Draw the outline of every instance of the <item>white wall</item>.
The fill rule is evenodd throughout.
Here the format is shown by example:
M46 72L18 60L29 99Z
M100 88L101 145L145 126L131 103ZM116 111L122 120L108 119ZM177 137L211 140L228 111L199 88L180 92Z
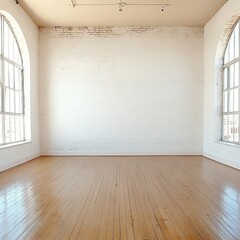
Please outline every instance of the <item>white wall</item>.
M30 91L31 95L29 100L30 100L31 128L31 142L13 147L5 148L0 148L0 171L4 170L22 163L27 161L35 157L39 156L40 152L39 138L39 134L38 95L38 28L32 21L29 17L22 9L20 6L15 4L15 1L1 0L0 5L0 12L8 17L14 19L8 19L12 21L16 20L17 23L21 29L22 33L17 31L17 35L24 34L23 38L20 42L20 45L24 47L23 45L27 43L26 49L24 49L24 55L28 54L28 58L30 61L30 67L25 69L24 73L30 85Z
M219 45L219 41L223 38L224 30L225 32L225 36L228 32L228 26L233 24L231 19L235 15L240 15L240 4L239 0L229 0L211 20L206 24L205 29L205 37L204 41L205 45L204 50L205 55L204 58L205 69L204 102L204 155L218 161L240 169L240 147L232 146L221 143L216 141L215 137L216 133L213 131L216 131L216 93L217 83L216 64L216 55L218 50L217 47L222 45L221 41Z
M40 28L39 51L40 110L41 140L41 148L42 154L84 154L89 155L102 154L202 154L203 90L203 28L180 27L144 28L138 27L124 28L85 27L65 28L57 27L55 28Z

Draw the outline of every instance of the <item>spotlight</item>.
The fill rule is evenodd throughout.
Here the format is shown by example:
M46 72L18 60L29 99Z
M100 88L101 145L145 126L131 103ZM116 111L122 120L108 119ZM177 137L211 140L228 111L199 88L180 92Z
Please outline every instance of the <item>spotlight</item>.
M118 4L119 8L119 12L122 12L124 7L128 4L125 2L121 2L121 0L120 1Z

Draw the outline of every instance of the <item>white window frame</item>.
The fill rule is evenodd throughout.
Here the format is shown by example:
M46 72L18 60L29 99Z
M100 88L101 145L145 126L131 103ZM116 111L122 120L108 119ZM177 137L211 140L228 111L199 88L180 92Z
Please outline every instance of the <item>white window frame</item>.
M0 127L2 131L2 141L0 141L0 147L8 146L17 144L22 143L26 141L25 136L25 108L24 85L23 64L23 60L18 41L11 25L7 19L4 15L0 14L0 25L1 23L0 32L1 30L0 36L0 40L1 44L0 49L0 78L2 79L2 83L0 80L1 92L1 96L2 96L1 100L0 117L2 117L2 124L0 124ZM15 61L6 55L4 45L4 24L5 22L8 26L16 43L18 52L20 56L19 62ZM12 67L13 73L13 87L11 87L9 83L6 85L5 66L7 64ZM9 97L9 103L13 101L14 106L11 112L10 107L8 112L6 105L7 101L6 92L7 90L13 92L13 98ZM16 80L15 71L20 71L18 76L19 80L19 89L16 88ZM19 94L19 98L18 109L16 106L16 94ZM6 123L6 119L9 118L9 127L7 130ZM12 131L11 126L14 126L14 133L10 132ZM8 75L10 72L9 67L8 69ZM16 130L18 126L18 133Z
M240 144L240 85L240 20L239 18L233 27L232 32L229 39L224 53L223 76L223 83L222 100L223 104L222 113L222 141L228 143L235 144L239 146ZM235 35L238 31L238 48L236 48L236 39ZM233 58L230 58L230 44L233 50L232 49ZM238 64L238 76L235 77L236 72L235 68ZM235 57L235 47L237 51L239 56ZM236 80L234 79L237 77L238 79L238 85L235 84ZM234 99L235 94L238 94L238 99ZM234 125L235 121L238 121L238 125ZM233 77L231 77L230 73L234 73ZM230 100L231 96L233 99L233 101ZM230 104L231 103L234 105L230 106ZM232 119L233 123L230 123ZM236 107L238 104L238 108ZM227 120L227 125L226 123Z

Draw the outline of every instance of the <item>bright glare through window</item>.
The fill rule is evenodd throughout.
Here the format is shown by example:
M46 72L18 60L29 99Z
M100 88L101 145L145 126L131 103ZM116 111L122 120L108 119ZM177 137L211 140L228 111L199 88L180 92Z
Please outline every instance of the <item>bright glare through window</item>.
M240 22L239 20L232 33L227 46L225 53L223 71L224 69L223 90L223 131L222 140L228 142L233 143L240 144L240 131L239 133L240 125L240 88L239 86L240 74Z
M24 103L23 66L21 54L17 40L11 27L9 23L5 17L0 14L0 146L15 143L20 142L25 140L24 127Z

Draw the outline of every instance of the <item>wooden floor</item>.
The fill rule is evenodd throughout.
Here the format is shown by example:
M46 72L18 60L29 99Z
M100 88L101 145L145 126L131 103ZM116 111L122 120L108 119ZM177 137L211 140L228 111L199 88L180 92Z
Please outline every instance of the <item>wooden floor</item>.
M163 156L159 157L42 157L10 170L0 173L0 239L12 240L17 239L60 239L101 240L134 239L138 240L185 239L222 240L240 239L240 171L225 166L204 158L195 156L179 157L169 157Z

